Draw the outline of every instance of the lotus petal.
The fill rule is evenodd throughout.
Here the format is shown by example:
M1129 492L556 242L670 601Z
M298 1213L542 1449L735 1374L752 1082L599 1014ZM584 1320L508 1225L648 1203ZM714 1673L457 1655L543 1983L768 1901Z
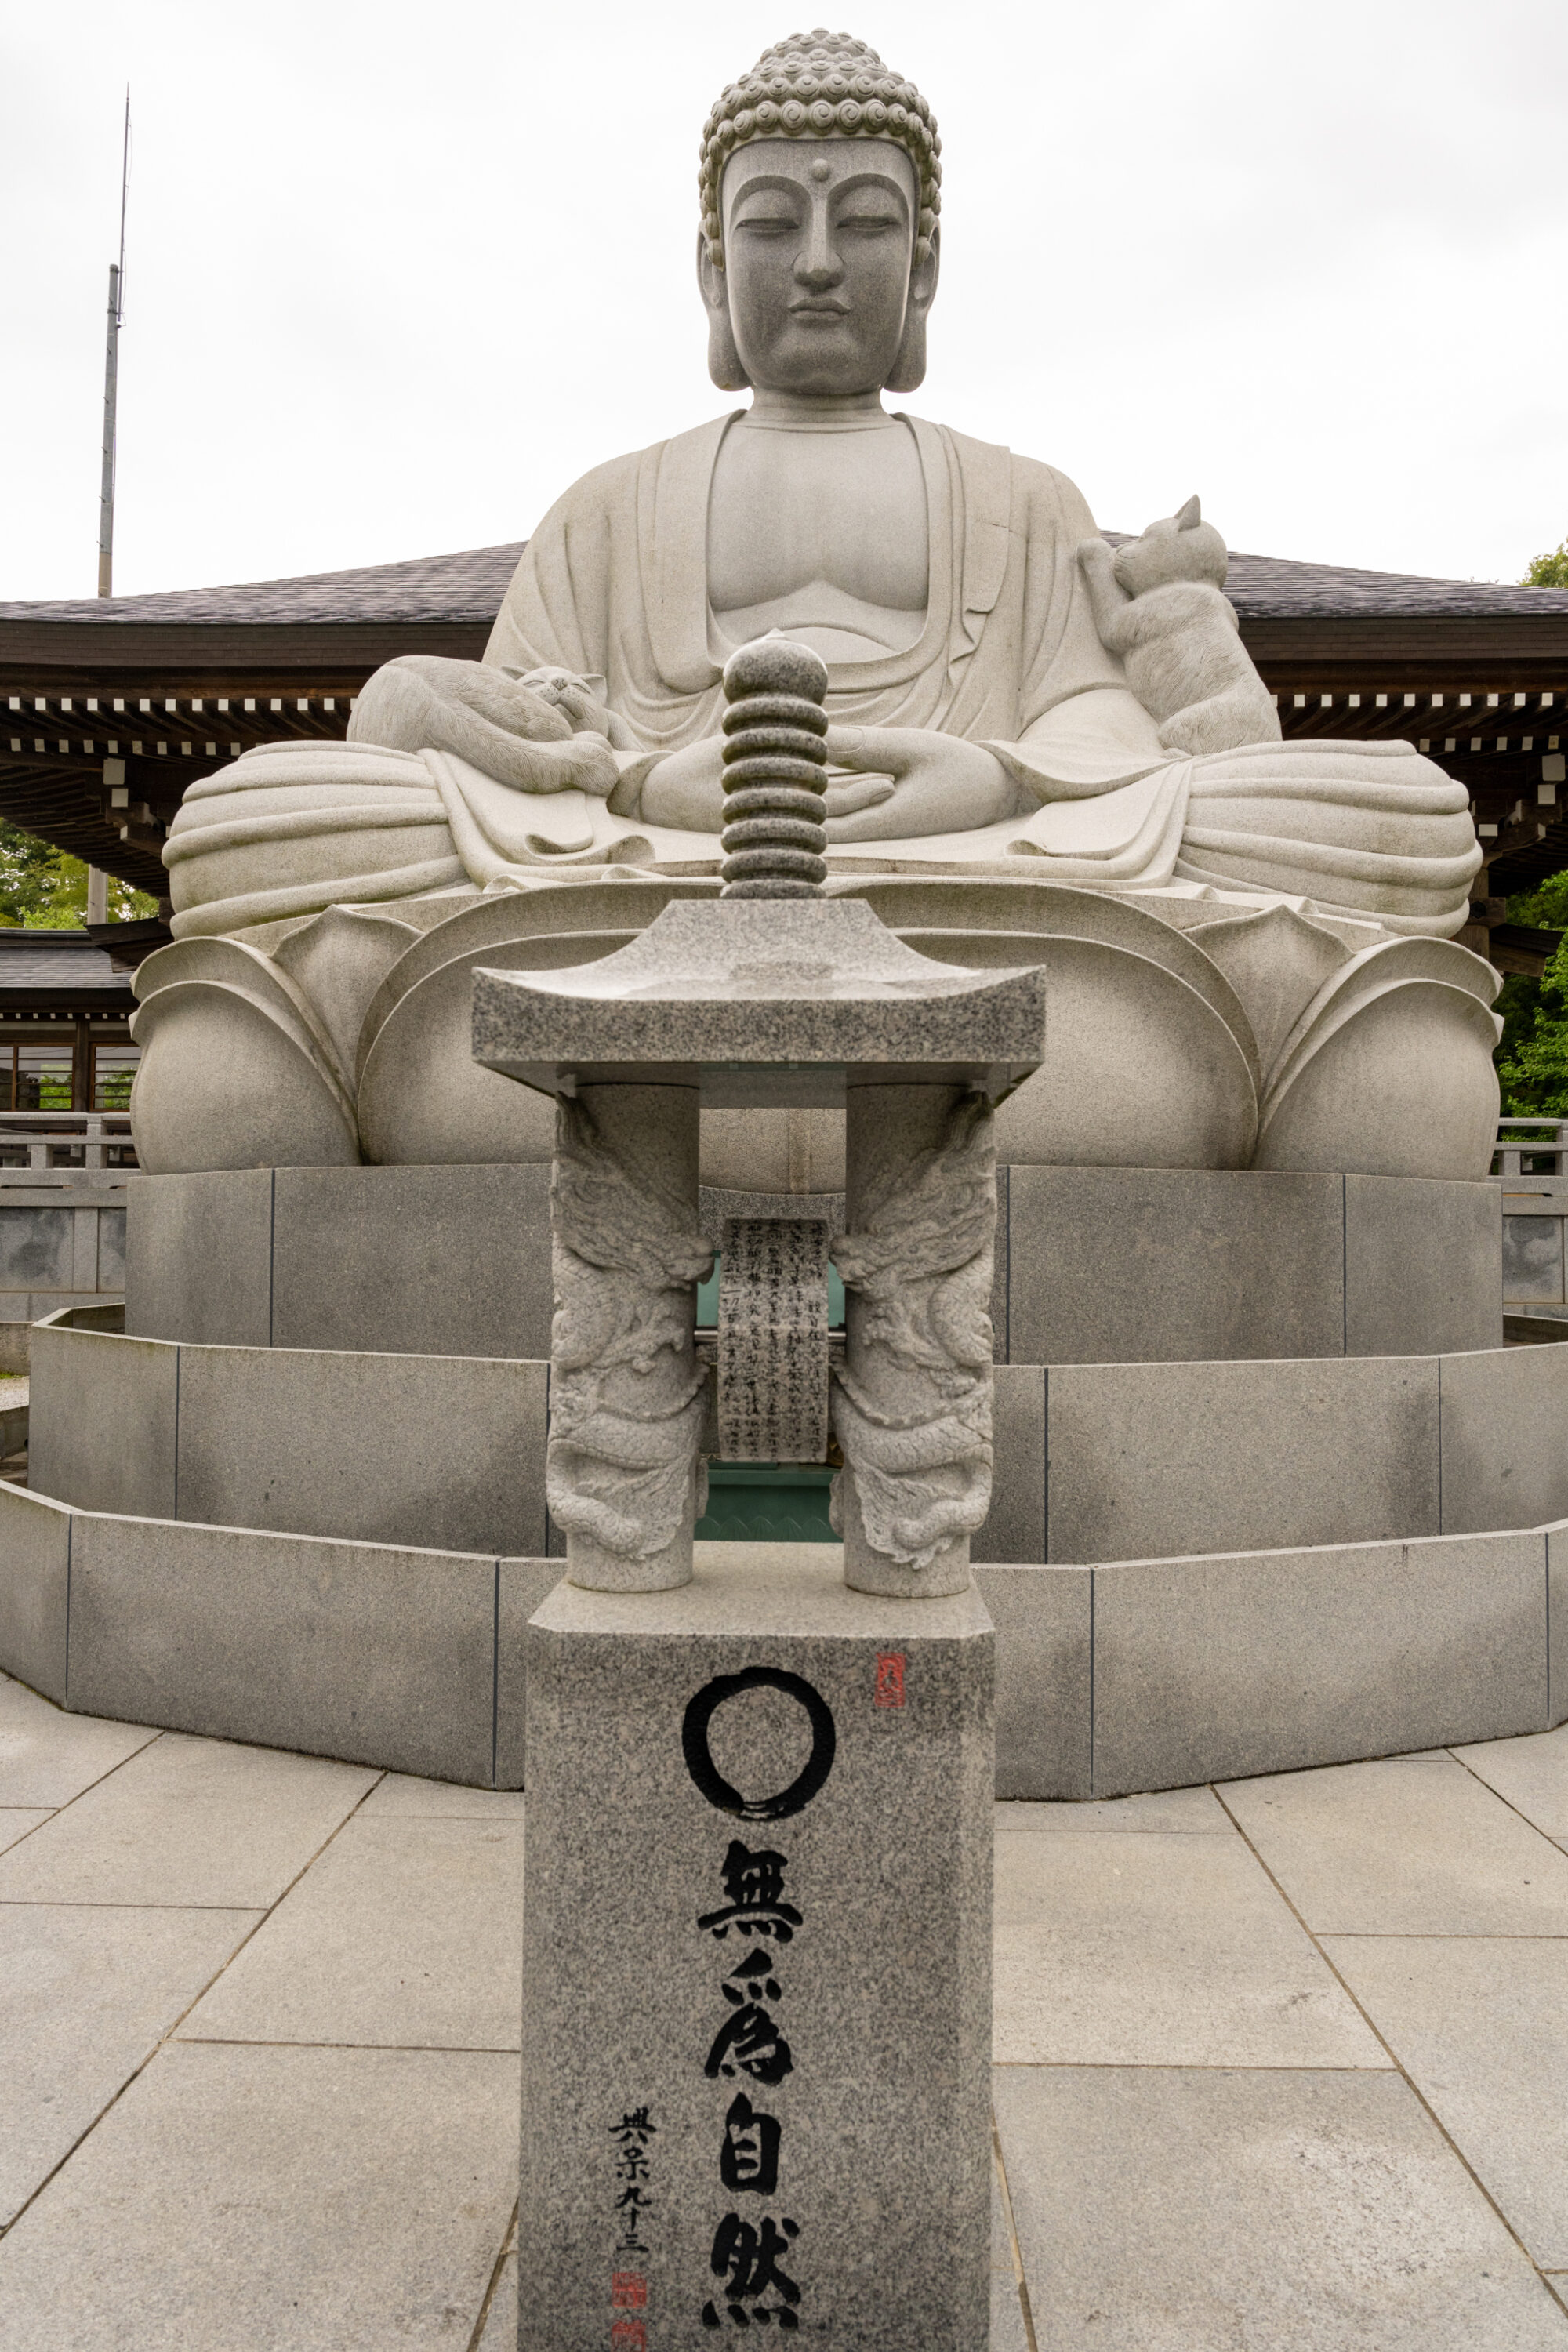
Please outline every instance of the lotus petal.
M1492 1055L1502 1024L1489 1008L1500 982L1489 964L1451 942L1407 937L1363 951L1331 978L1299 1020L1281 1051L1263 1107L1255 1168L1478 1179L1489 1172L1500 1095Z
M1248 1014L1265 1076L1271 1070L1279 1049L1299 1017L1335 971L1350 960L1351 951L1334 934L1280 903L1246 916L1219 919L1195 926L1187 933L1219 967L1237 992Z
M369 907L332 907L288 935L273 951L273 961L297 982L314 1010L347 1092L353 1093L360 1030L371 1000L392 967L421 936L416 927Z

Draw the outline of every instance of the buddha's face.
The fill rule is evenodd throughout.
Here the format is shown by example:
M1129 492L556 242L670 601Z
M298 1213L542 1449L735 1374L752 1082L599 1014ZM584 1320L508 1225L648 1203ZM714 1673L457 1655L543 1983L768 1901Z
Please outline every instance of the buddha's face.
M721 191L725 268L703 265L703 293L712 307L726 302L735 346L752 385L806 397L839 397L879 390L889 380L900 350L911 303L923 310L935 289L935 254L911 270L920 188L915 165L901 145L879 139L841 138L813 142L762 139L740 148L726 167Z

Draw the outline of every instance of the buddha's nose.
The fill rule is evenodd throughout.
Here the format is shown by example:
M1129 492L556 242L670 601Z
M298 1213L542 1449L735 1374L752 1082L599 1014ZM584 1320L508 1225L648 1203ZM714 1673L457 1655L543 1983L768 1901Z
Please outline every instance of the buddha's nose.
M811 290L823 290L837 282L843 274L843 265L836 250L825 210L819 211L814 208L805 240L797 257L795 272L797 281Z

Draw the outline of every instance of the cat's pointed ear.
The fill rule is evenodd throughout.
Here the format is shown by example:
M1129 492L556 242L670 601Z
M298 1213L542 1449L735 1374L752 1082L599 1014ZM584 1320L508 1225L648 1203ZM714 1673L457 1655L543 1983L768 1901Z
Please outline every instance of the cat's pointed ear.
M1194 494L1180 509L1174 519L1178 530L1184 531L1196 528L1201 520L1200 498Z

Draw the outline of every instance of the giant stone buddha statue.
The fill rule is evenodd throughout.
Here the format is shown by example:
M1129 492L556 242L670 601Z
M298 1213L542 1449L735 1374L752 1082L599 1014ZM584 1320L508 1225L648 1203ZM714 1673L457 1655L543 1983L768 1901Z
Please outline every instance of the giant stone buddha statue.
M1175 1164L1365 1167L1472 1173L1495 1116L1490 969L1447 940L1463 925L1479 856L1464 789L1402 741L1287 743L1222 593L1226 550L1194 501L1111 553L1074 485L1051 467L887 405L920 385L940 264L940 142L927 101L860 40L820 31L783 40L722 95L703 129L697 262L713 381L751 399L726 416L597 467L566 490L528 541L479 664L410 656L377 671L358 700L346 745L291 745L251 753L189 793L167 844L178 948L226 937L249 959L239 993L283 990L282 1024L311 1024L307 966L342 968L348 931L297 936L326 909L361 911L354 951L364 972L481 895L518 898L560 883L623 887L713 890L720 863L721 669L736 646L776 630L817 650L828 667L828 887L866 894L898 928L1064 933L1165 970L1239 1041L1227 1106L1183 1127L1194 1087L1181 1058L1217 1067L1209 1049L1160 1043L1151 1015L1131 1017L1164 1105L1138 1136L1070 1129L1057 1156ZM1319 1049L1398 983L1405 991L1384 1059L1413 1070L1429 1047L1457 1097L1460 1141L1357 1150L1323 1129L1321 1100L1359 1076L1362 1124L1392 1117L1373 1055ZM416 1145L353 1104L373 1045L353 992L317 1024L338 1101L329 1157L440 1157L438 1121ZM1275 1116L1310 1061L1316 1110ZM451 1157L505 1156L490 1126Z

